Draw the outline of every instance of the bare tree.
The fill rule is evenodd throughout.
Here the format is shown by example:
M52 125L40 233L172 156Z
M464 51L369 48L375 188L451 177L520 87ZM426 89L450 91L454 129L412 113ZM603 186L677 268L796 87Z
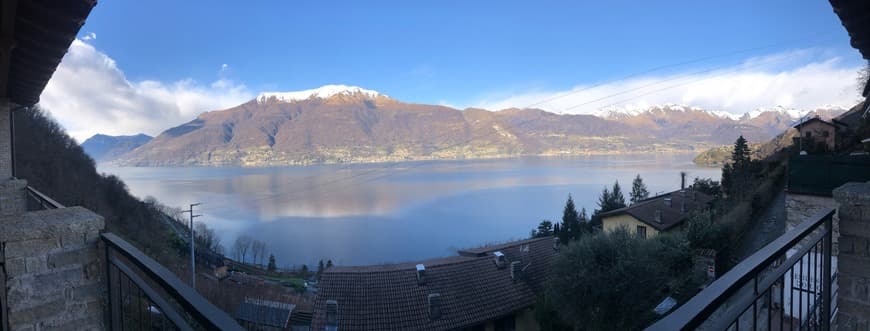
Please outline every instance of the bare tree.
M266 256L266 243L258 240L253 240L251 251L252 249L253 263L262 265Z
M245 262L246 260L248 251L251 247L252 242L252 238L246 235L242 235L237 238L234 244L234 252L238 261Z
M222 254L222 248L221 244L220 239L216 234L214 230L208 227L205 223L201 222L196 222L195 224L196 244L197 246L206 248L219 254Z

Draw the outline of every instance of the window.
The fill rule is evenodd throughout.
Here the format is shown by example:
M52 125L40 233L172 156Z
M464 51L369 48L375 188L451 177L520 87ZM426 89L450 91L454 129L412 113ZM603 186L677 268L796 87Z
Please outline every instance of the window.
M636 233L638 237L642 239L646 239L647 238L646 227L644 226L637 226L637 228Z

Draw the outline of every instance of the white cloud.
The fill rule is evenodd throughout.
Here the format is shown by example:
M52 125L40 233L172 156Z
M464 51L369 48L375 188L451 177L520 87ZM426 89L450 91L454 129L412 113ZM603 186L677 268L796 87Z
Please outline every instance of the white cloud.
M86 41L91 40L93 40L97 38L96 34L94 32L90 32L86 34L81 38Z
M811 109L824 106L850 107L859 100L856 84L859 67L845 66L838 57L818 58L818 52L811 50L801 50L745 60L741 63L685 72L672 72L667 74L638 77L596 85L580 85L569 90L551 91L523 92L484 98L472 106L494 110L516 107L534 107L562 113L589 114L603 108L619 108L636 109L658 104L676 103L739 114L758 108L780 106L802 109Z
M221 72L225 71L229 69L229 65L225 63L223 65L222 63L220 70Z
M113 59L81 40L76 39L42 94L40 104L51 113L70 134L80 142L97 133L114 135L142 133L155 135L168 128L189 121L202 112L234 106L253 98L253 94L243 85L224 79L207 84L202 84L190 79L169 83L148 80L135 82L128 80Z

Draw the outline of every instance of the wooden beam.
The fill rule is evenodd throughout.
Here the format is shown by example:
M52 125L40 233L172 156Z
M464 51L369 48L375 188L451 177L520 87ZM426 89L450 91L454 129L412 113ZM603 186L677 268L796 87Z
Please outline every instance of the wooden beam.
M2 3L2 17L0 17L0 98L7 98L7 89L9 82L9 76L12 52L14 45L14 31L16 18L17 0L4 0Z

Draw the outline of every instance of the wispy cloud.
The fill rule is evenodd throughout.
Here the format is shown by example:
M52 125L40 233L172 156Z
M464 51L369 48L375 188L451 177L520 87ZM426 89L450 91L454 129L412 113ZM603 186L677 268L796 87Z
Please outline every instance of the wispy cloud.
M562 113L588 114L604 108L644 108L654 104L677 103L740 114L757 108L779 106L807 109L826 106L849 107L858 101L856 78L860 67L845 65L839 57L819 57L820 52L812 50L801 50L748 59L740 63L657 75L649 75L595 85L580 85L568 90L554 91L539 91L502 94L482 98L471 106L494 110L516 107L534 107Z
M141 132L154 135L169 127L189 121L202 112L234 106L252 98L253 94L245 86L223 78L208 84L203 84L191 79L167 83L149 80L139 81L129 81L112 58L82 40L76 39L42 94L40 104L45 108L80 142L96 133L112 134L129 134Z
M88 32L90 33L86 33L82 38L82 40L86 41L93 40L97 38L96 34L93 32Z

